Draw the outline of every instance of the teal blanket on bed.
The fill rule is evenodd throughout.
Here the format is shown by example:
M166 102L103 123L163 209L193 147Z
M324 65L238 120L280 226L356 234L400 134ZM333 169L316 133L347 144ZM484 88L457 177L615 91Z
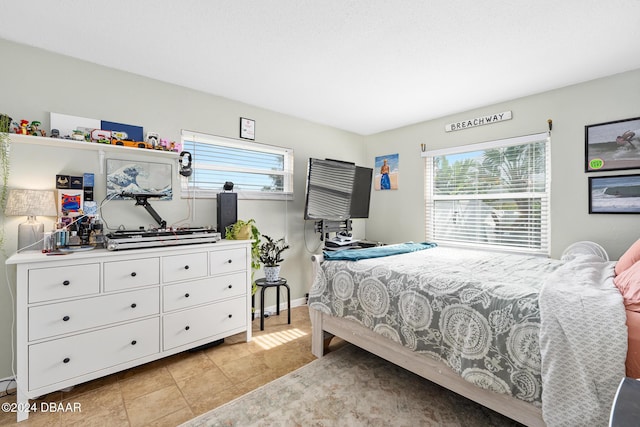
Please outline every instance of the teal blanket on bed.
M408 242L404 243L385 246L381 246L359 249L353 249L334 251L323 251L324 261L343 260L355 261L365 259L382 257L407 253L432 248L438 245L436 243L424 242L421 243Z

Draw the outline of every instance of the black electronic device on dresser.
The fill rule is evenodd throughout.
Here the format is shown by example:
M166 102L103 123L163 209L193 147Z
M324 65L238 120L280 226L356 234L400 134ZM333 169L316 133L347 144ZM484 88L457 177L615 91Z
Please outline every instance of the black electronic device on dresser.
M229 192L222 192L217 194L217 230L221 233L221 237L225 238L225 231L227 227L237 222L237 193Z

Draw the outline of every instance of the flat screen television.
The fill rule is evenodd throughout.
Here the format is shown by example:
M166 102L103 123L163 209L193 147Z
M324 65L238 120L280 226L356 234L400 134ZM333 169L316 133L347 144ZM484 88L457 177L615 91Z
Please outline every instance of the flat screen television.
M353 163L327 159L318 159L310 158L308 166L304 219L319 220L342 221L352 218L368 218L373 170L365 167L357 166Z
M359 166L356 166L353 188L351 197L350 214L350 218L369 218L369 213L370 201L373 173L373 169Z

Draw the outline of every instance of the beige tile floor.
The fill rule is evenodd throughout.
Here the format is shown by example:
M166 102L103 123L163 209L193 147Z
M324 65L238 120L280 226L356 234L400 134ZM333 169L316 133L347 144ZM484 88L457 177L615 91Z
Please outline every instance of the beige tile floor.
M41 407L41 402L62 404L63 409L77 404L82 412L65 411L32 413L27 421L16 424L15 413L0 412L0 425L39 426L175 426L227 402L315 360L311 352L311 328L307 306L292 308L291 325L287 325L287 312L265 319L265 331L259 331L259 318L253 321L253 340L248 343L244 341L244 334L228 337L222 345L194 352L186 352L79 385L67 392L55 392L40 398L36 403ZM15 395L0 397L0 403L15 402ZM331 347L341 346L340 340L333 340Z

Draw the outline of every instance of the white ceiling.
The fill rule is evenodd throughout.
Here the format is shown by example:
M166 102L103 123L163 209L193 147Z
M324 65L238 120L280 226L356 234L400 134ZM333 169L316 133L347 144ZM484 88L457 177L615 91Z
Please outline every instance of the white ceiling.
M4 0L0 8L0 37L117 69L131 72L365 135L609 75L640 68L640 0L395 0Z

